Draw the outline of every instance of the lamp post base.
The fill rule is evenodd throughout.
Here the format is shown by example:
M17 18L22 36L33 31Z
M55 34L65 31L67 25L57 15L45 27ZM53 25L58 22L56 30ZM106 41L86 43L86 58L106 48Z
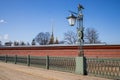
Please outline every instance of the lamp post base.
M81 50L78 51L78 56L84 56L83 51Z

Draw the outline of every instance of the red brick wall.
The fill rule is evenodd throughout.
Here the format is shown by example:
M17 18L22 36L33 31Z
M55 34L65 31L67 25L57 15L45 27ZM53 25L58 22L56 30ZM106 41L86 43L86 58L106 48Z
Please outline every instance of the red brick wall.
M0 54L3 55L7 54L10 55L26 55L30 54L28 55L41 56L45 56L49 55L50 56L77 56L78 52L78 46L74 46L76 45L72 46L39 46L23 47L0 47ZM120 45L88 45L90 46L86 45L82 48L84 48L84 55L87 57L120 57Z

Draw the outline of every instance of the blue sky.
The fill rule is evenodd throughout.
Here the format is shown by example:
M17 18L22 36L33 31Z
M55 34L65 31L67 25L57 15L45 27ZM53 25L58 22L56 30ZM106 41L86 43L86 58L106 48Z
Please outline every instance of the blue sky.
M76 26L72 27L69 26L67 21L66 18L70 13L68 12L69 10L77 12L77 6L79 3L83 5L85 9L83 10L84 18L84 27L86 28L90 27L94 28L98 31L99 35L99 39L103 42L105 42L109 44L120 44L120 36L119 38L120 32L120 0L0 0L0 40L4 42L7 41L14 41L18 40L20 41L31 42L34 37L40 32L49 32L51 33L52 28L52 24L54 28L54 34L56 38L57 36L59 40L63 40L64 36L64 33L70 30L76 31Z

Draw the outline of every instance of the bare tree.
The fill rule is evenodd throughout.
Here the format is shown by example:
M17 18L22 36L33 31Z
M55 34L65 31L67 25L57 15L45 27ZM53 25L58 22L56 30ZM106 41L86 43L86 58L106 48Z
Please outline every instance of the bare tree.
M18 41L14 41L13 44L15 46L19 46L19 42Z
M24 46L27 44L23 41L20 41L19 45Z
M36 45L35 40L36 39L33 39L31 45Z
M50 33L48 32L42 33L44 32L41 32L35 37L35 41L41 45L45 45L48 44L50 36Z
M69 44L75 44L77 40L77 34L75 32L71 31L66 31L68 32L64 33L64 41L68 43Z
M100 43L98 32L93 28L87 28L85 32L85 41L88 43L92 44L96 43Z
M97 43L101 43L101 41L99 39L99 35L97 31L98 30L96 30L93 28L88 28L85 30L84 37L84 42L86 43L93 44ZM76 33L72 31L67 31L69 32L64 33L64 41L68 43L69 44L75 44L77 41L77 34Z
M0 41L0 46L2 46L2 41Z
M28 41L26 45L29 46L30 44Z

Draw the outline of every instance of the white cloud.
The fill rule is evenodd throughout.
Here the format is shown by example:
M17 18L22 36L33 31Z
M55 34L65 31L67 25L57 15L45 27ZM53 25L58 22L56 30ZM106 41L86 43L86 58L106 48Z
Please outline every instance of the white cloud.
M3 40L8 40L9 36L8 34L5 34L3 38L5 39Z
M0 19L0 23L7 23L4 19Z

